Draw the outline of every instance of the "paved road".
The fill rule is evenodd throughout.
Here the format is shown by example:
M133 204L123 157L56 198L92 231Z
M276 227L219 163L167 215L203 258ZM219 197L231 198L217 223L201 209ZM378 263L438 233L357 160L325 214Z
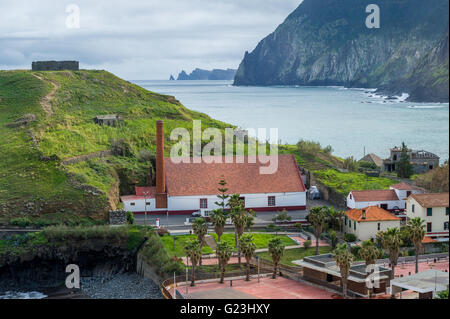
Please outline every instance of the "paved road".
M176 226L183 227L186 219L191 217L188 215L169 215L170 216L165 215L147 215L147 225L155 225L157 218L160 222L160 226L168 228ZM273 223L272 218L276 216L278 212L258 212L254 220L255 224L264 224ZM305 220L307 213L306 211L292 211L287 214L292 217L292 220ZM136 223L144 225L145 220L145 215L136 215L135 218Z

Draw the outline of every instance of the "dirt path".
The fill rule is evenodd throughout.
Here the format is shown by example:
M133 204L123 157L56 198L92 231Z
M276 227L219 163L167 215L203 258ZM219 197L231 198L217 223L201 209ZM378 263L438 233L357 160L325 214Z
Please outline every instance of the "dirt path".
M44 110L47 114L49 116L50 116L54 113L52 107L51 102L59 88L59 84L53 81L47 80L38 75L34 74L32 75L34 76L42 81L46 81L50 82L53 86L54 87L52 91L46 96L41 100L41 104Z

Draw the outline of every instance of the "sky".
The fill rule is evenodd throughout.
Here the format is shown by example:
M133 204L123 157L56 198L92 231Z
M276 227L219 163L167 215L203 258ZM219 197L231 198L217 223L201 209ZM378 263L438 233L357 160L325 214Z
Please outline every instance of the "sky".
M276 28L304 0L95 0L74 0L70 1L52 0L0 0L0 69L26 69L31 67L31 62L41 60L79 60L82 68L91 69L105 69L128 80L159 79L168 79L172 73L175 77L183 69L189 72L197 67L206 69L221 68L237 68L246 51L252 51L259 42ZM77 27L76 10L65 11L72 8L79 8L79 28Z

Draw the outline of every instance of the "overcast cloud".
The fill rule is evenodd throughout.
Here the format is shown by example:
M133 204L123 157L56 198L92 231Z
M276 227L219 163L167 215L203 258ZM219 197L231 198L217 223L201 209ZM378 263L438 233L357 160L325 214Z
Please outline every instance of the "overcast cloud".
M37 60L80 60L82 68L106 69L126 79L168 79L170 74L176 75L183 69L190 71L196 67L208 69L217 68L237 68L246 50L251 51L261 39L270 33L300 4L302 0L128 0L74 0L70 1L48 0L0 0L0 69L30 68L31 62ZM79 29L66 29L66 6L72 3L78 5L81 11Z

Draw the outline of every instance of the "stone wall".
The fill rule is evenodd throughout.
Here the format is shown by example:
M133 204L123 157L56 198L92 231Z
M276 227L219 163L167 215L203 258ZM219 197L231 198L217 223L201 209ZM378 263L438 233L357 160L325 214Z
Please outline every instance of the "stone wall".
M120 211L109 211L109 224L112 225L123 225L127 224L127 215L126 211L122 210L118 210Z
M79 69L79 62L77 61L38 61L32 63L32 70L35 71L54 71L69 70L78 71Z
M310 185L312 185L317 186L317 187L321 193L323 199L329 202L337 208L346 208L346 197L343 195L339 193L334 189L323 184L315 178L313 174L311 172L310 174Z

